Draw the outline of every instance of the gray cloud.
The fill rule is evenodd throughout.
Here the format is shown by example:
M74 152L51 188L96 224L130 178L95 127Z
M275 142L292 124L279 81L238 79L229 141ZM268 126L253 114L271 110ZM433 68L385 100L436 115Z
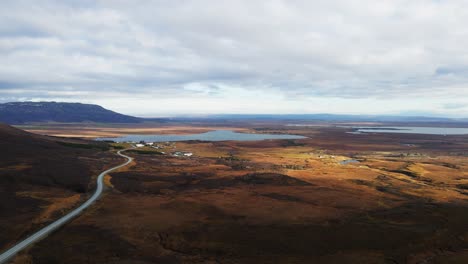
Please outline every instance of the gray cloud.
M411 96L433 98L458 98L468 95L468 54L465 50L468 45L468 5L463 1L291 1L180 1L47 1L2 1L0 11L0 96L2 101L13 99L60 97L60 93L91 96L134 95L140 93L158 94L164 97L200 95L221 97L224 90L216 87L240 87L278 93L287 98L319 97L395 99ZM196 90L186 88L196 84Z
M468 103L458 103L454 102L452 103L448 103L444 105L444 108L449 109L457 109L466 108L468 107Z

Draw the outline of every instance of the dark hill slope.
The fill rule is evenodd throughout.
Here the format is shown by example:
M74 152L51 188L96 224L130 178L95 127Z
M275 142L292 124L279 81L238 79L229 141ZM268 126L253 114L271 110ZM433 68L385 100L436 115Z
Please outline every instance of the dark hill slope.
M97 143L85 141L67 141L63 139L42 136L29 133L0 123L0 225L3 229L0 233L0 251L9 243L16 241L35 228L31 223L41 224L44 220L38 220L38 216L46 210L48 206L74 195L84 194L94 188L92 178L101 170L121 161L109 152L103 152L101 143Z
M84 141L75 141L83 143L75 147L77 143L69 142L64 139L43 136L30 133L4 124L0 124L0 184L0 188L6 184L15 183L23 183L42 184L46 186L51 186L56 185L82 192L87 190L87 186L91 172L87 169L80 157L85 156L95 155L98 149L103 149L103 146L99 143ZM21 168L20 173L9 173L12 172L18 172L18 168Z
M140 118L129 116L114 112L97 105L76 103L41 102L12 102L8 103L0 104L0 122L11 124L20 124L34 122L90 122L113 123L134 123L141 122Z

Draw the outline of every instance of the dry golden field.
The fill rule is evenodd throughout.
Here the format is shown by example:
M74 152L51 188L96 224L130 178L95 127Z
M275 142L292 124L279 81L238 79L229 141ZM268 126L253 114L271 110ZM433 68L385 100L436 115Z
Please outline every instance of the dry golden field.
M161 155L159 151L129 152L136 160L131 166L105 177L108 190L98 203L75 220L19 256L14 263L304 263L468 263L468 137L398 134L350 135L343 128L317 127L291 129L250 127L238 130L261 132L302 134L310 138L299 140L273 140L246 142L227 141L223 142L178 142L164 150L167 155ZM175 157L168 154L172 151L189 151L195 154L191 157ZM63 208L74 201L74 196L60 201L54 208ZM359 162L343 164L347 160L355 160ZM46 209L40 217L49 217Z

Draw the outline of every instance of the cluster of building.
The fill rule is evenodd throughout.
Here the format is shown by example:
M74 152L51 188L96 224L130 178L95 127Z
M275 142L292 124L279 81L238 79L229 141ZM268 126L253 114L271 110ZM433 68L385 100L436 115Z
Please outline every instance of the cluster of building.
M177 151L171 154L174 155L172 156L178 157L187 156L185 157L190 157L194 154L190 152Z
M156 149L165 149L169 148L176 149L176 146L174 142L157 143L153 142L147 142L141 141L138 143L134 143L134 146L138 148L145 147L150 147ZM189 157L193 156L193 152L176 151L170 154L173 156L178 157ZM165 152L161 152L161 154L166 154Z
M175 149L175 143L171 142L159 143L157 144L153 142L149 142L141 141L138 143L134 144L136 148L137 147L144 147L146 146L151 147L157 149L161 149L171 147L174 149Z

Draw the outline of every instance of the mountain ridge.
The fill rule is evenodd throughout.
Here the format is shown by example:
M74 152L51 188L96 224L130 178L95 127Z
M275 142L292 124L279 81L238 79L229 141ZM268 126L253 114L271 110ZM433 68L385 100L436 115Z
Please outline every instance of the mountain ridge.
M303 121L347 122L413 122L420 123L424 122L431 123L468 123L468 118L460 118L420 116L376 115L332 114L327 113L305 114L220 114L198 115L181 115L163 118L144 118L136 117L115 112L107 109L99 105L78 103L52 102L27 102L9 102L0 104L0 122L15 125L34 123L54 122L61 123L83 123L87 122L102 123L123 123L160 122L177 121L186 122L197 120L208 121L221 120L225 121L230 120L251 120L255 119L269 121L278 120L294 122Z
M65 123L78 122L117 123L137 123L142 122L141 118L131 116L122 114L106 109L101 106L92 104L55 102L10 102L6 103L0 104L0 121L9 124L20 124L38 122L61 122Z

